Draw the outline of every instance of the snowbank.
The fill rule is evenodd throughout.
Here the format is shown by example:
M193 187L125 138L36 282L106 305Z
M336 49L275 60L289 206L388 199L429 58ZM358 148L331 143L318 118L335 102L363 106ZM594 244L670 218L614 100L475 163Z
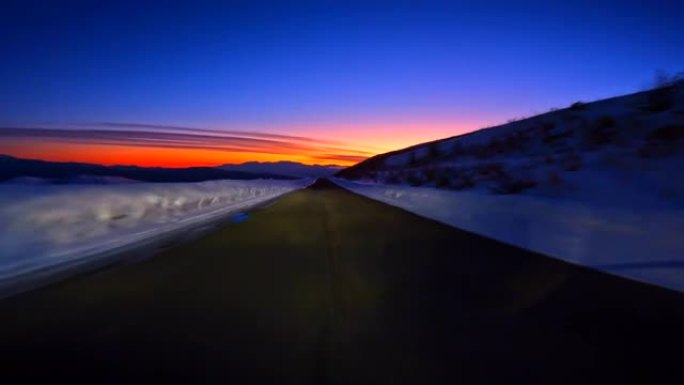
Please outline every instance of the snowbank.
M196 183L158 184L147 183L103 186L85 185L41 186L0 184L0 289L7 282L36 271L55 268L60 269L82 263L113 250L128 247L148 239L182 229L193 228L229 214L252 207L309 184L309 180L266 180L232 181L225 180Z
M684 233L684 208L644 208L609 206L526 195L493 195L477 191L455 191L439 189L377 184L365 184L336 179L336 184L368 197L447 224L573 263L583 265L614 274L678 290L684 292L684 242L680 239Z

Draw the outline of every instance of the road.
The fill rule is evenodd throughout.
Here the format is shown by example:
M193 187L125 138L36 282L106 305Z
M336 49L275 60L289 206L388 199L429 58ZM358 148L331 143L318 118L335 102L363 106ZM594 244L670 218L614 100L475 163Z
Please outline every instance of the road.
M123 383L216 383L343 384L520 383L524 384L661 383L679 373L684 336L684 295L582 268L449 227L350 193L323 180L252 213L245 222L228 225L202 238L177 246L146 260L123 264L0 301L0 383L26 382L37 379L53 382Z

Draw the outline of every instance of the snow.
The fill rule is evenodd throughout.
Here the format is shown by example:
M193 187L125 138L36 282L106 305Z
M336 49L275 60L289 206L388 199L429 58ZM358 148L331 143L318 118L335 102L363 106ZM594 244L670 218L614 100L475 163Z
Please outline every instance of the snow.
M20 276L29 276L33 272L54 268L61 270L102 256L113 250L121 250L149 239L180 230L194 229L217 219L251 208L309 184L311 180L257 180L243 181L224 180L196 183L176 183L164 184L144 183L101 186L95 185L40 185L0 184L0 287Z
M476 190L457 191L425 187L415 187L353 182L335 178L337 184L359 194L453 226L572 263L589 267L613 274L677 290L684 291L684 243L680 240L684 231L684 207L680 206L651 204L649 199L642 198L630 201L632 205L620 204L608 205L602 202L610 193L595 200L580 195L573 199L561 199L530 194L496 195ZM609 192L619 197L620 191L613 187ZM603 182L607 179L601 174L596 179ZM634 202L646 202L640 205Z
M573 189L581 189L583 182L574 177L576 170L601 169L601 173L611 178L620 174L657 179L658 193L676 200L684 200L683 190L674 177L684 158L684 82L676 86L613 98L550 112L525 119L434 142L421 144L383 155L341 171L339 175L351 180L453 189L472 189L483 188L502 193L515 193L551 182Z

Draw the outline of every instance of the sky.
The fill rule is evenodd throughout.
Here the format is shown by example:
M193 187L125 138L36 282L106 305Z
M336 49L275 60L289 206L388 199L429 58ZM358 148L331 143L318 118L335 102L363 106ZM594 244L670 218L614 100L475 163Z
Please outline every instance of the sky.
M56 1L4 0L0 17L0 153L49 160L176 167L260 161L292 160L306 163L351 165L372 155L459 134L582 101L588 101L634 92L647 86L657 70L674 74L684 71L684 2L678 1L459 1L441 2L419 1L364 2L342 1L215 1Z

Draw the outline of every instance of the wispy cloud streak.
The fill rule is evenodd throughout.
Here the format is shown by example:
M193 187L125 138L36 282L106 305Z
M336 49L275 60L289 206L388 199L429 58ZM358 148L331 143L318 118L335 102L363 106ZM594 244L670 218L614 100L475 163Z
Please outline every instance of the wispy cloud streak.
M18 127L0 127L0 138L26 141L98 145L199 150L292 155L305 155L315 159L354 161L361 160L374 154L366 150L347 147L342 143L306 137L255 132L227 131L185 127L122 123L100 123L98 128ZM0 144L0 151L4 150L2 144Z
M203 133L219 135L233 135L243 137L247 137L294 141L336 145L345 145L345 143L338 141L320 139L300 136L268 133L253 131L227 130L210 129L190 127L180 126L134 123L102 122L98 122L93 124L87 124L87 126L96 127L106 127L118 129L136 129L153 130L172 131L196 133Z

